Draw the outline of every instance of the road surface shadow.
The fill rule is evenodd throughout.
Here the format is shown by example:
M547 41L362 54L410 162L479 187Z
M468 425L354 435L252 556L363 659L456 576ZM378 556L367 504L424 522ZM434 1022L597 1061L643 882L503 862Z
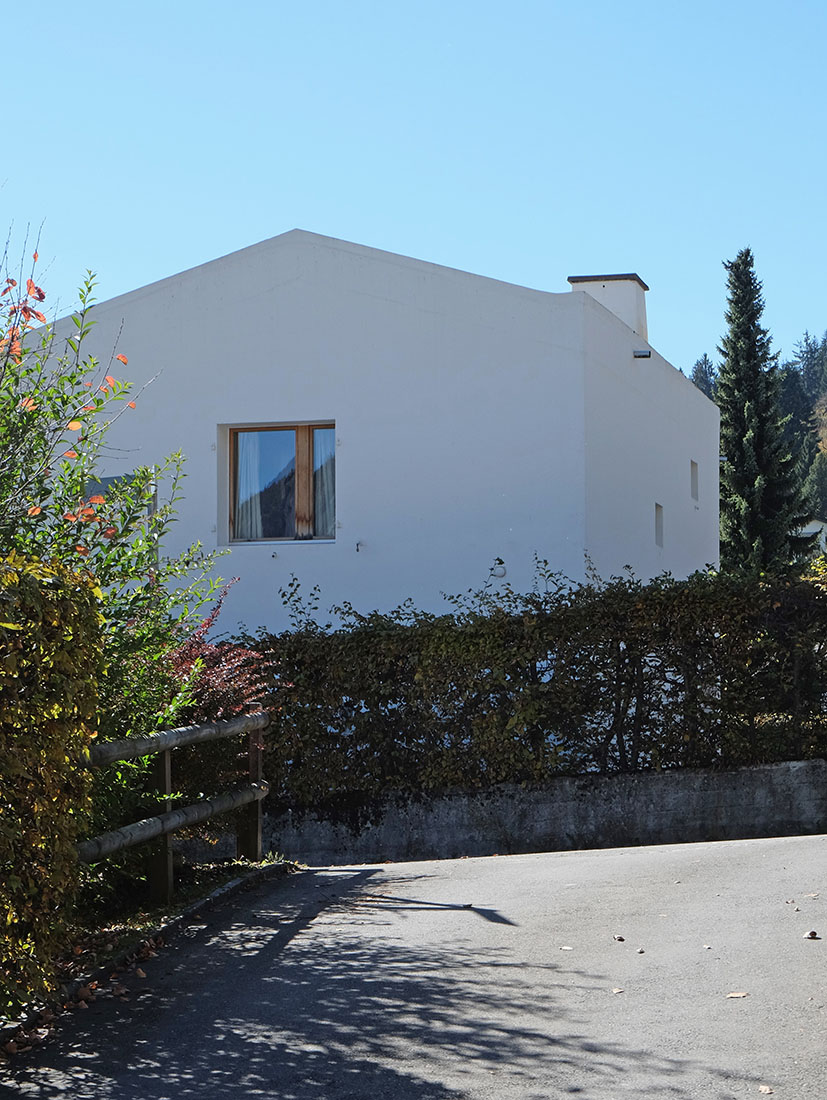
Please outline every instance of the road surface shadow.
M455 939L412 946L387 930L387 920L397 912L445 911L446 919L463 920L467 905L420 902L392 893L394 885L410 887L410 879L383 868L305 873L265 885L221 907L145 965L146 979L126 975L127 1000L104 995L87 1009L66 1017L57 1040L15 1061L0 1076L11 1095L41 1099L70 1096L82 1100L223 1100L266 1097L281 1100L449 1100L456 1097L518 1095L523 1100L544 1100L551 1096L578 1096L592 1100L624 1095L672 1100L696 1100L700 1078L705 1082L704 1097L733 1097L724 1074L698 1062L665 1058L631 1044L605 1043L589 1033L589 1005L606 995L606 976L520 958L508 946L470 947ZM467 919L511 923L495 910L468 910ZM634 1072L634 1093L623 1092L623 1078Z

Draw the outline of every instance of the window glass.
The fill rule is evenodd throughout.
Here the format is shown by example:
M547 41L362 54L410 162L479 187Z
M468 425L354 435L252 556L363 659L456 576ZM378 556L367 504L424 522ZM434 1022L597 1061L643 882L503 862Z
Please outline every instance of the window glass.
M335 535L335 430L331 428L314 428L313 433L313 467L314 537L332 539Z
M259 431L240 431L236 433L236 481L235 538L242 540L277 538L290 538L295 536L295 487L296 441L294 429Z

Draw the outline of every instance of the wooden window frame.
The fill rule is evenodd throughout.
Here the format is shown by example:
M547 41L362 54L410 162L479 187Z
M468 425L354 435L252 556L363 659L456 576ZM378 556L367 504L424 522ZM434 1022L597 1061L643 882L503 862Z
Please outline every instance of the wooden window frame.
M316 422L304 424L278 424L229 428L229 502L229 543L316 541L332 541L328 539L314 536L313 432L317 429L335 429L335 422ZM295 536L267 536L260 539L239 539L235 537L235 518L238 492L237 477L238 436L243 433L274 431L294 432L295 441Z

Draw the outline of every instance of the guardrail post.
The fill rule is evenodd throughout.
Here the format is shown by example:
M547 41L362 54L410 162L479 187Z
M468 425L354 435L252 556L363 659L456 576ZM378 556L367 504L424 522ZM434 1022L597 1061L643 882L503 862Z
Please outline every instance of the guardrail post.
M172 900L174 888L174 877L172 839L169 833L158 839L148 859L148 883L151 900L159 904L169 904ZM171 774L171 750L165 750L154 756L151 772L151 781L160 794L165 796L163 802L164 812L171 810L172 779Z
M256 800L245 807L241 812L237 827L237 858L245 858L253 862L259 862L262 857L262 807L261 800ZM261 783L263 776L262 734L260 730L252 730L248 736L248 753L249 775L251 783Z

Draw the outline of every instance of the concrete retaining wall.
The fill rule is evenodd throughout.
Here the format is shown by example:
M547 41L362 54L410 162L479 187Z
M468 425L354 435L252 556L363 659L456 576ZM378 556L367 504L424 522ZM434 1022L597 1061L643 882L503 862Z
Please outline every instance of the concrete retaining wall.
M431 799L395 795L332 820L289 813L265 819L265 847L312 865L408 860L789 835L827 832L827 761L815 760L724 771L668 771L633 775L562 777L540 790L508 785L481 792L458 792Z

